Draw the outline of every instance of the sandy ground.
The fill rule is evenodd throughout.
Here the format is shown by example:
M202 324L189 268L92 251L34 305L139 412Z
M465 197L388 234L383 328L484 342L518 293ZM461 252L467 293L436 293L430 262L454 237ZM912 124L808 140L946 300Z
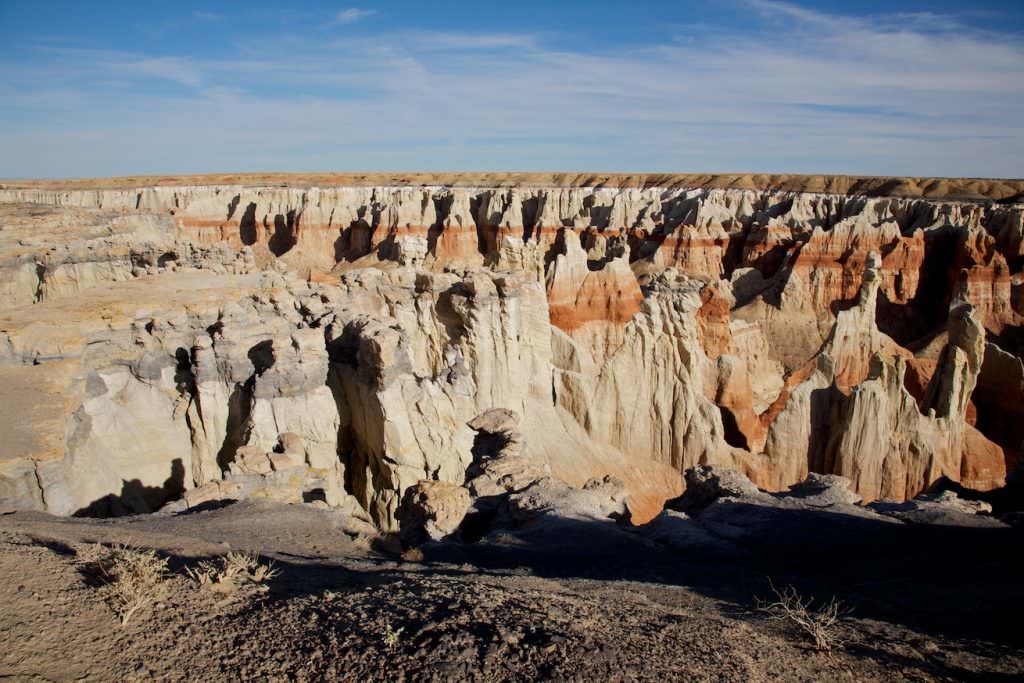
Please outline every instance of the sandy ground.
M934 549L930 566L910 557L921 578L910 591L893 548L878 548L888 580L856 580L857 564L815 542L818 563L800 576L771 563L745 562L739 565L684 555L617 531L565 525L520 535L494 534L473 547L428 546L424 562L402 563L365 539L346 536L338 514L308 506L281 506L246 502L211 511L175 516L144 516L106 520L60 519L35 512L0 516L0 677L16 680L652 680L821 681L1019 680L1024 673L1024 630L1006 623L1020 624L1020 545L1003 554L972 545L973 535ZM75 547L95 541L158 549L173 569L169 596L122 627L96 585L75 563ZM798 633L758 612L755 597L767 595L766 572L780 582L793 578L826 599L837 585L850 588L852 613L842 622L847 646L831 655L814 651ZM280 570L265 594L226 596L201 590L182 573L185 567L232 549L256 552ZM829 584L833 558L846 564L835 568L836 583ZM965 600L962 606L952 595L959 585ZM808 561L787 551L802 566Z
M0 188L93 189L114 189L147 186L200 185L288 186L297 187L324 186L402 186L537 187L698 188L722 188L814 192L870 196L925 197L933 199L990 200L1011 202L1024 200L1024 180L1014 179L879 177L861 176L731 173L691 174L623 173L618 174L577 172L555 173L520 173L486 172L440 173L432 172L398 173L236 173L39 180L11 180L0 182Z

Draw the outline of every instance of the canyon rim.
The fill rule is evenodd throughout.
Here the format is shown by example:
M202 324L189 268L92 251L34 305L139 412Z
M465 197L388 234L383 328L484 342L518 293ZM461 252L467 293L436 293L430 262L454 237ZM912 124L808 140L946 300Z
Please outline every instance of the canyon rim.
M92 188L9 184L0 189L6 220L1 282L9 308L0 319L6 384L33 389L31 401L13 402L5 417L8 440L0 483L5 505L66 515L143 513L258 492L296 502L316 495L329 505L358 509L383 531L395 530L404 492L421 480L464 485L485 436L515 431L523 436L517 458L575 487L608 476L622 482L631 519L646 523L683 490L683 473L699 464L737 470L766 491L784 491L813 474L845 476L863 501L912 499L945 480L981 492L1004 487L1021 445L1020 268L1024 264L1021 183L809 177L576 177L514 175L453 177L346 178L324 185L286 177L262 184L240 177L232 184L153 179L150 185L97 181ZM474 421L497 409L516 416L497 432L472 428Z

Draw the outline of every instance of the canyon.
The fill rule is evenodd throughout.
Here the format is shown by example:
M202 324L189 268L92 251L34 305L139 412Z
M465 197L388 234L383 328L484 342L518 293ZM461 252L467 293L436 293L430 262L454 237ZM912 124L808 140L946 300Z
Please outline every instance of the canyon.
M1000 490L1014 474L1024 437L1024 182L777 176L697 176L421 175L400 176L245 176L4 183L0 189L0 374L6 408L0 420L0 507L65 515L101 516L196 509L224 499L259 498L342 509L368 528L392 532L427 508L455 519L430 518L432 536L454 531L468 509L486 513L485 499L549 480L616 501L610 509L642 525L688 489L683 474L703 465L737 471L763 491L783 492L815 475L844 476L857 500L901 503L950 483L979 493Z

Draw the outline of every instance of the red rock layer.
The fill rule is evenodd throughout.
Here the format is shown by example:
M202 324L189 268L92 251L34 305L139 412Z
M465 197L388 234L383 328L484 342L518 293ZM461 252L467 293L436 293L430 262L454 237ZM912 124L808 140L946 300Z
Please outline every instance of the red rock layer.
M659 243L653 260L660 268L675 267L689 275L716 279L724 275L727 252L732 241L731 235L720 226L701 227L689 225L681 225L673 233L664 237L653 237Z
M547 288L550 320L552 324L569 333L589 323L600 322L623 326L640 310L643 294L625 255L613 259L595 271L590 269L586 255L575 232L566 228L562 234L564 253L558 255L549 270Z
M1011 272L1004 256L998 252L996 239L980 230L964 232L959 240L952 274L956 283L952 289L960 297L970 302L975 306L979 317L987 330L999 335L1006 325L1019 325L1023 322L1020 315L1013 310Z
M588 274L576 287L560 285L548 290L550 322L568 333L588 323L603 322L614 324L625 324L639 311L643 296L635 277L618 274L605 275L600 271Z

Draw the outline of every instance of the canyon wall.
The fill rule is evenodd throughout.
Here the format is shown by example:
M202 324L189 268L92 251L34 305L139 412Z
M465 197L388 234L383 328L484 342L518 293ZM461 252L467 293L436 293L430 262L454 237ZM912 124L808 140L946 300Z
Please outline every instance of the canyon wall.
M10 410L1 418L0 497L7 506L81 515L152 511L172 500L187 507L243 493L345 506L390 529L405 491L424 479L464 484L488 436L469 425L496 407L517 413L529 459L572 486L610 474L624 483L634 520L648 519L683 488L681 472L700 463L740 469L762 488L781 490L814 473L847 475L860 497L902 500L917 495L944 477L983 491L1001 486L1019 458L1022 352L1024 207L1011 198L965 200L700 187L438 186L154 186L102 189L0 188L0 373Z

